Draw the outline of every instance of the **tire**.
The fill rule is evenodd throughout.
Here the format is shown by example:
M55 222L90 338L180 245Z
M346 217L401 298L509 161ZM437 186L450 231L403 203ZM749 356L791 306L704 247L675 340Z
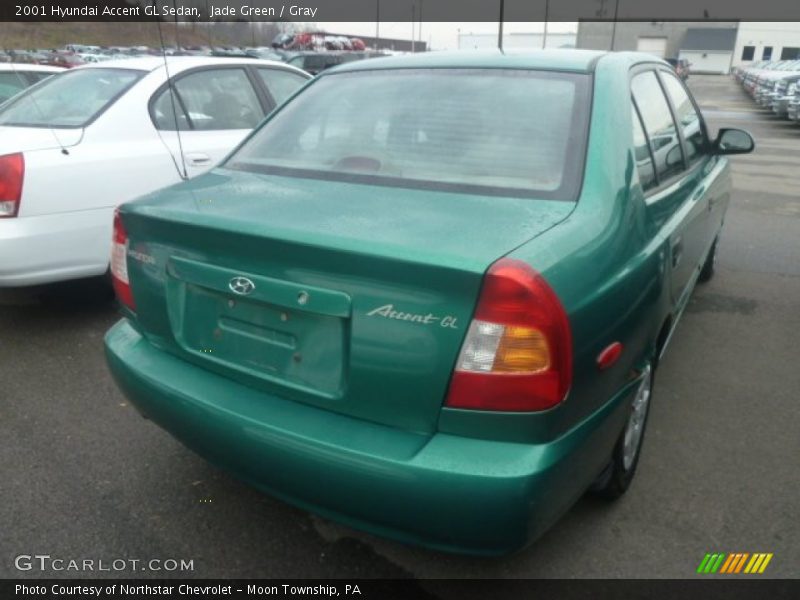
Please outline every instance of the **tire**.
M718 238L715 239L698 276L698 281L704 283L709 281L713 278L715 271L716 256L717 250Z
M644 439L653 387L654 375L654 370L652 362L645 367L642 380L630 404L630 413L627 421L614 448L611 459L609 464L593 485L590 491L596 495L607 500L615 500L623 495L629 487L635 475Z

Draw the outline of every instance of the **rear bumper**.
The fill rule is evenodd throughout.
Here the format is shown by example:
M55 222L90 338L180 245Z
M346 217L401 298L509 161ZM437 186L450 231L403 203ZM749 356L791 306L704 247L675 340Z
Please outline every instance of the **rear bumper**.
M34 285L103 274L107 270L110 254L113 210L107 209L79 211L46 215L0 219L0 287L23 286Z
M521 548L538 536L580 496L605 464L624 421L624 401L634 389L633 385L567 434L547 444L524 444L474 439L439 433L423 435L384 426L274 397L198 368L152 346L124 319L110 330L105 339L107 360L115 379L130 401L144 414L206 459L266 492L314 512L376 534L437 549L476 554L502 554Z

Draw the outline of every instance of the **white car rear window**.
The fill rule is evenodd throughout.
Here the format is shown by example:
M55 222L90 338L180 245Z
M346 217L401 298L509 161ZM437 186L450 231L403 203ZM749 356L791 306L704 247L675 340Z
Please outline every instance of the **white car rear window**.
M115 101L143 75L143 71L127 69L102 69L98 68L69 71L56 75L18 96L0 109L0 125L7 126L71 128L85 126L92 121Z

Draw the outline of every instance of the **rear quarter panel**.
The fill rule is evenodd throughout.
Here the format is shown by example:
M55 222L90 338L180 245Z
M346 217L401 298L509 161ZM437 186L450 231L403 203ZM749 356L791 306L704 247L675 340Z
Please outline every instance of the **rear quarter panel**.
M569 316L573 339L573 384L565 402L545 413L484 416L485 435L509 437L520 441L541 442L558 437L598 410L638 375L637 369L653 354L658 331L670 311L667 242L662 231L653 232L648 226L644 208L644 200L633 155L628 72L633 63L629 57L609 55L599 61L594 75L592 116L583 189L574 210L566 219L513 252L510 256L527 262L543 275L560 298ZM611 416L597 461L600 469L605 462L624 423L624 411L618 409ZM623 355L610 369L600 372L595 359L602 350L616 340L624 345ZM443 426L459 429L477 428L470 415L451 413L444 409Z

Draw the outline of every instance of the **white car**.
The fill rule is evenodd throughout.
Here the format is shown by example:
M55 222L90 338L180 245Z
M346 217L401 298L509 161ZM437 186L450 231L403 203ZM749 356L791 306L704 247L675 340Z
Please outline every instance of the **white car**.
M68 70L16 96L0 108L0 287L25 286L100 275L108 269L114 208L121 203L207 171L228 154L276 105L281 103L311 77L303 71L271 60L193 57L147 57L92 64Z
M63 71L63 67L45 66L22 63L18 64L12 63L0 63L0 105L4 102L21 91L56 73Z

